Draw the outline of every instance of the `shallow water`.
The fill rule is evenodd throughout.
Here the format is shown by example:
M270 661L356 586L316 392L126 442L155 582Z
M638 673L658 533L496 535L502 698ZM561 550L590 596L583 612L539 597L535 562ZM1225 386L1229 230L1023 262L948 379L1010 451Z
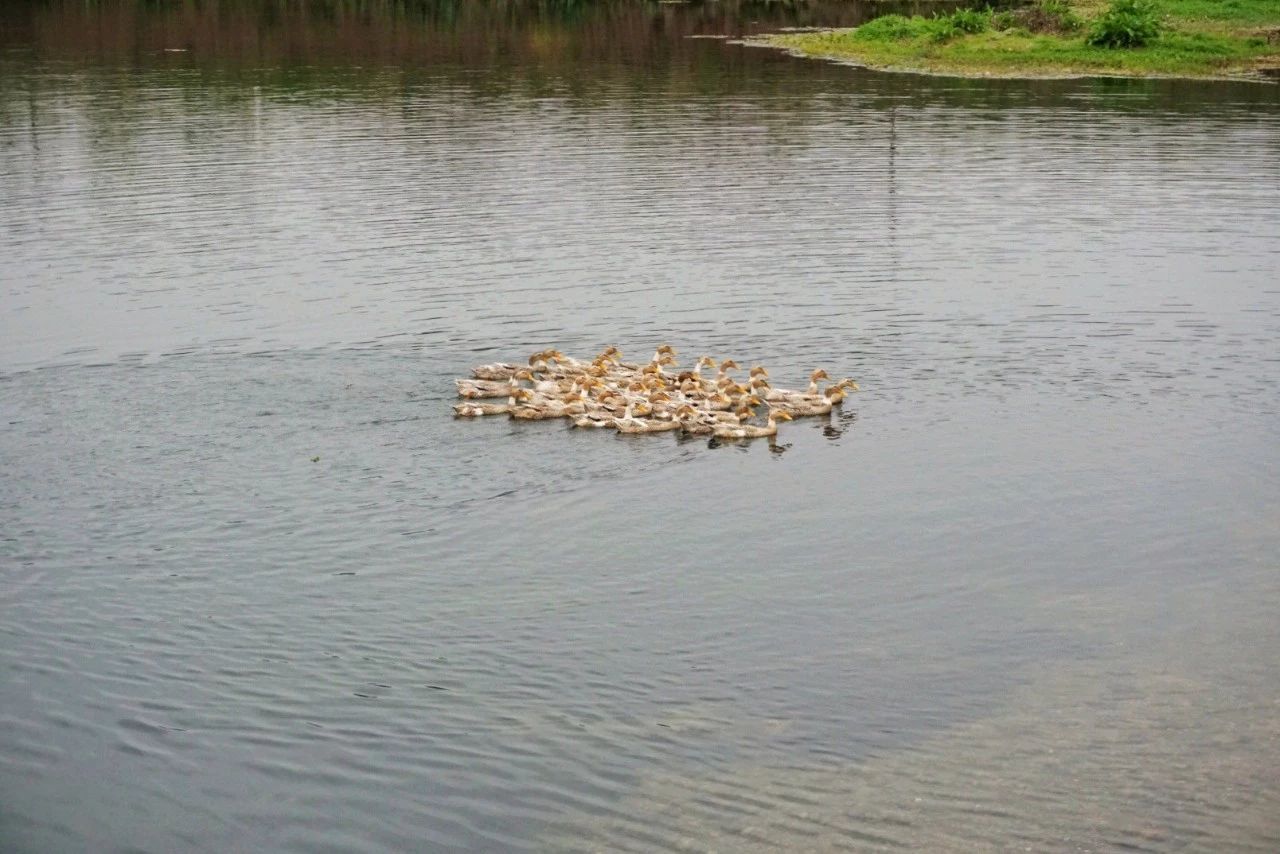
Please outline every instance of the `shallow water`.
M1279 457L1280 96L1272 85L1125 81L992 82L877 75L697 37L863 20L867 6L840 5L438 4L421 13L378 2L307 15L291 4L228 3L176 8L49 2L0 15L0 566L0 837L6 850L876 850L1258 850L1280 847ZM817 364L858 377L864 390L828 421L787 424L779 443L712 448L704 441L573 433L560 424L456 423L448 417L452 380L472 364L555 345L582 355L612 343L639 357L660 342L769 365L776 379L795 381Z

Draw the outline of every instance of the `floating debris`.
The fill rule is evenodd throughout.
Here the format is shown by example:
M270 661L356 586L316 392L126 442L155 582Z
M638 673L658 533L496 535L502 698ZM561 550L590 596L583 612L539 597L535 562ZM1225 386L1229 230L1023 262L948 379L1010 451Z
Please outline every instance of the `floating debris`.
M552 349L533 354L524 365L498 363L476 366L472 378L456 380L458 395L467 400L453 406L455 417L507 416L520 420L570 419L578 429L607 428L630 434L676 431L709 435L717 439L750 439L777 435L779 422L832 412L858 384L847 378L833 381L823 368L813 371L805 391L772 387L766 367L752 367L744 384L732 375L741 368L732 358L721 362L704 355L688 370L677 369L676 349L666 344L659 346L650 361L643 365L623 363L621 351L611 345L592 360L582 361ZM825 390L818 390L821 380L829 381Z

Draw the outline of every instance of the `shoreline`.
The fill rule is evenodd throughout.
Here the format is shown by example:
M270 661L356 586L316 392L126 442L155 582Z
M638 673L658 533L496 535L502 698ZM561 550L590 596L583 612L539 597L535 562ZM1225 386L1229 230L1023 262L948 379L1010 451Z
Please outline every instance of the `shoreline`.
M795 57L835 62L874 71L978 79L1054 79L1115 78L1209 80L1266 83L1280 82L1280 6L1259 5L1260 0L1242 0L1244 9L1216 7L1206 14L1200 0L1166 0L1158 14L1158 33L1132 47L1107 47L1094 43L1091 33L1107 13L1095 0L1067 4L1059 0L1043 0L1019 13L965 10L946 16L881 16L858 27L782 32L753 36L737 41L746 46L781 50Z
M788 43L789 33L777 33L732 40L728 43L750 47L780 51L796 58L822 61L857 69L889 74L902 74L974 80L1062 80L1107 79L1215 81L1225 82L1272 84L1280 83L1280 64L1247 71L1242 70L1212 74L1139 72L1111 69L1072 69L1049 66L1039 70L1028 68L1012 70L975 69L969 70L939 66L876 63L851 53L823 52ZM819 33L850 33L849 28L813 31Z

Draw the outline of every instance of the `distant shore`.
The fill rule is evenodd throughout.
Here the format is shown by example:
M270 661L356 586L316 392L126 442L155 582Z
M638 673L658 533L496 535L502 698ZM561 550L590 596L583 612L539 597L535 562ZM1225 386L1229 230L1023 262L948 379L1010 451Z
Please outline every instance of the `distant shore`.
M1151 6L1159 31L1139 46L1113 47L1094 43L1108 9L1107 0L1042 0L1033 5L1002 12L974 9L933 17L883 16L856 28L772 34L748 39L747 44L782 49L799 56L846 62L871 69L972 77L1035 78L1111 76L1274 80L1280 77L1280 2L1269 0L1233 0L1224 4L1208 0L1164 0Z

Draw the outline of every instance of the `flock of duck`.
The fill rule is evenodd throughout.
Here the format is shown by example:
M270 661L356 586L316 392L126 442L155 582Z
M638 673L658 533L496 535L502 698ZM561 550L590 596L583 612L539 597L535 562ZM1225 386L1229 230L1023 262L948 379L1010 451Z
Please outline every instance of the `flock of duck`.
M459 396L468 400L453 407L456 417L507 415L514 419L533 420L568 418L578 428L611 428L627 434L653 433L678 430L725 439L748 439L777 435L779 421L831 412L857 384L851 379L832 380L823 368L812 372L807 390L794 390L772 387L765 367L752 367L744 383L732 375L741 369L732 359L719 362L704 355L688 371L676 368L676 349L662 344L646 365L623 363L619 349L610 346L592 360L583 361L566 356L558 350L546 350L530 356L526 365L499 363L474 367L473 378L456 380ZM819 390L819 381L828 380L827 388ZM505 397L505 402L487 402Z

